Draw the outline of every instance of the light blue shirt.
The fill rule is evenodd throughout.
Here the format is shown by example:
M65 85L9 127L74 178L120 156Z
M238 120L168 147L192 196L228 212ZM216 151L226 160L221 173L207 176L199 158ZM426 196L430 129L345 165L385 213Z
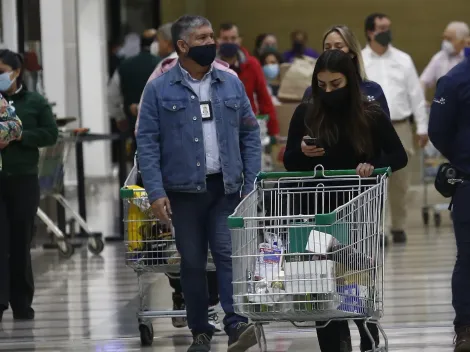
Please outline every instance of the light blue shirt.
M211 120L202 122L203 132L203 138L206 160L206 173L209 174L221 173L220 154L217 139L215 116L212 116ZM197 96L200 102L203 101L211 101L211 72L213 68L210 69L201 80L197 80L191 77L191 75L180 65L181 70L184 78ZM214 109L212 109L212 114L214 114Z

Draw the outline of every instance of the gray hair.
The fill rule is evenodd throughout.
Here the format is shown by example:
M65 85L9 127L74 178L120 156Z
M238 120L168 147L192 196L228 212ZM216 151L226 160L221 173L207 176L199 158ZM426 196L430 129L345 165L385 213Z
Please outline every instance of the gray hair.
M174 22L171 28L172 39L175 48L178 53L179 51L177 44L177 40L183 40L187 42L191 33L196 29L205 26L213 27L209 20L204 17L200 16L188 15L184 15Z
M161 25L158 29L157 34L157 35L166 41L172 42L172 28L173 24L172 22Z
M455 31L457 39L462 40L466 38L470 35L470 31L468 25L464 22L459 22L456 21L449 23L446 29Z

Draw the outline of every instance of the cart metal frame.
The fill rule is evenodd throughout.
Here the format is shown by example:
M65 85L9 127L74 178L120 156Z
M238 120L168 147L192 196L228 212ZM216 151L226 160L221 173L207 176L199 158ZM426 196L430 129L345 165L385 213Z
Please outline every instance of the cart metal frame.
M388 352L388 339L379 321L384 312L384 250L380 243L384 236L387 182L391 169L378 169L368 178L359 178L354 170L325 171L321 165L311 172L274 172L260 173L257 178L256 187L240 204L228 220L232 233L233 282L235 312L252 320L255 324L259 350L264 352L268 349L263 324L276 321L286 321L301 329L300 322L326 321L322 324L307 325L309 327L323 328L335 320L363 320L365 329L373 345L372 351ZM366 323L376 324L383 337L383 347L377 347Z
M87 234L88 238L88 250L92 253L96 255L100 254L104 248L104 243L100 236L91 231L87 223L73 207L62 194L64 183L65 165L70 152L71 147L75 142L78 135L87 131L83 129L67 130L64 129L60 131L58 139L55 145L40 149L39 166L40 199L44 199L48 197L55 199L59 206L70 212L72 219L78 223L83 232ZM45 224L47 228L55 237L60 255L65 258L71 257L74 252L74 247L71 242L62 231L47 215L44 211L38 208L37 213L38 218Z

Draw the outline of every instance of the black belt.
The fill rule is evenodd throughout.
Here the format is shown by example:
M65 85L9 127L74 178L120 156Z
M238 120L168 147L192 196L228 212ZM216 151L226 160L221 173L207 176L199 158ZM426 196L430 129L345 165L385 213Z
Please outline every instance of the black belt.
M212 180L220 178L224 177L223 176L223 175L220 171L219 173L207 174L206 176L206 180Z

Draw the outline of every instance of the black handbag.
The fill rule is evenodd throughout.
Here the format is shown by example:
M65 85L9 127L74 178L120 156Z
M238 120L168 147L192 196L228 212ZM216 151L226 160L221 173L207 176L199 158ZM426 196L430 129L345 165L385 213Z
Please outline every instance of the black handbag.
M454 195L456 190L459 183L463 182L463 180L459 178L459 173L457 169L449 163L444 163L439 166L436 176L435 181L435 188L440 194L446 198L450 198Z

